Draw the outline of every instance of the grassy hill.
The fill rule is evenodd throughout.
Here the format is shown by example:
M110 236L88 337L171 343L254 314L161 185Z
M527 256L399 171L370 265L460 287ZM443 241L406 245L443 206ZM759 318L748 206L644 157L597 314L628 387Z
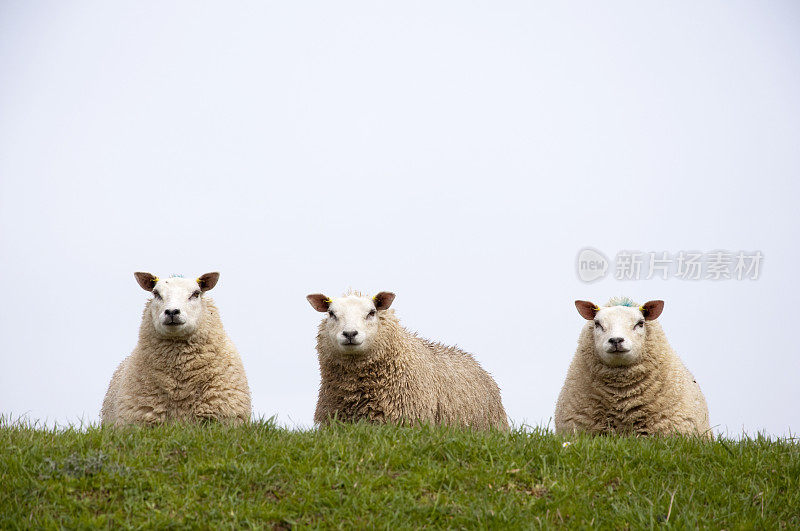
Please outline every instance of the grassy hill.
M265 421L238 428L217 425L119 429L41 430L0 420L0 528L50 528L170 526L213 528L268 527L279 529L298 527L511 527L592 526L637 528L664 525L684 527L741 528L800 528L800 448L796 442L762 437L706 442L690 438L562 437L546 432L478 433L434 427L408 428L361 425L338 425L319 431L289 431Z

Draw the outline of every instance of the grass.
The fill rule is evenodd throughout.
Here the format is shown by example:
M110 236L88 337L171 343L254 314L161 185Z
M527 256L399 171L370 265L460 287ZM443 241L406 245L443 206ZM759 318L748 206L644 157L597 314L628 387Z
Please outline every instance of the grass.
M336 425L323 430L290 431L266 421L242 427L169 425L153 428L46 430L0 419L0 528L173 527L212 528L414 528L418 527L493 528L583 527L636 528L660 526L730 528L800 528L800 447L793 440L759 436L735 441L719 439L713 442L678 437L660 438L557 436L544 430L481 433L436 427L399 428L390 426Z

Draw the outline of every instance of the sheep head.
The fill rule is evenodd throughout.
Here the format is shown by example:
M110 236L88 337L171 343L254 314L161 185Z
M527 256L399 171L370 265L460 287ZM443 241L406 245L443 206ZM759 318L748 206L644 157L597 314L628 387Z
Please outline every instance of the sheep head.
M203 294L215 286L219 278L219 273L207 273L194 280L176 276L161 279L149 273L136 272L135 277L140 286L153 294L153 299L148 303L149 315L156 333L161 337L176 339L185 339L192 335L197 329L204 310L204 305L202 299Z
M589 301L575 301L576 308L582 317L593 322L592 329L595 353L606 366L628 366L636 363L639 359L643 352L647 331L646 322L658 318L663 310L664 302L660 300L650 301L640 307L628 299L612 299L607 306L600 307Z
M369 350L370 346L380 327L380 320L378 312L386 310L390 307L395 297L394 293L386 292L380 292L374 297L366 297L357 293L353 293L337 298L331 298L321 294L308 294L307 299L314 309L320 312L327 313L322 325L323 334L332 347L339 352L350 355L356 355L361 354Z

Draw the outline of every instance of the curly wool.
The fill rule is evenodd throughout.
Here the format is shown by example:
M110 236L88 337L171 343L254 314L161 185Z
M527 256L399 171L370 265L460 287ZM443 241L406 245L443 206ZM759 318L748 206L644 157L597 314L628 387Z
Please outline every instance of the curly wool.
M251 413L250 393L243 365L237 350L224 331L219 313L212 300L204 298L202 316L197 330L186 340L166 339L157 335L150 318L150 300L145 307L136 348L119 366L114 373L101 409L102 424L115 425L132 424L154 424L169 421L215 420L239 423L248 421Z
M645 325L646 337L643 352L638 361L631 366L613 367L603 364L595 352L592 322L587 323L580 334L577 350L570 367L555 410L555 430L560 433L583 431L597 434L615 432L643 435L660 434L698 434L711 437L707 405L699 386L694 378L670 346L660 324L655 321L647 321Z
M324 332L324 321L320 324L317 346L321 375L321 384L314 421L324 425L333 417L347 421L364 420L377 423L424 423L458 425L481 429L495 428L508 431L508 420L501 401L499 386L471 355L457 348L429 341L418 337L401 326L392 309L378 312L380 326L368 352L359 356L348 357L336 350Z

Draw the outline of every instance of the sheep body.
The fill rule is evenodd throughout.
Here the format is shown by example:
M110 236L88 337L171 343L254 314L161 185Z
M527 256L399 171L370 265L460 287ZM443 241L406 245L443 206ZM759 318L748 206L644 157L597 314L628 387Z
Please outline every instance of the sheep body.
M202 298L203 307L195 331L185 339L166 338L157 333L150 318L153 300L148 301L144 311L137 345L133 351L119 366L114 373L102 405L101 419L103 425L142 424L154 424L169 421L216 420L237 423L245 422L250 418L251 408L250 393L242 362L236 349L224 331L218 310L211 299Z
M633 433L642 435L671 433L711 435L706 401L696 381L669 344L660 324L655 321L645 321L645 343L636 362L625 366L608 366L598 357L593 339L593 322L586 323L581 332L577 349L558 399L555 414L556 432L563 433L582 431L593 433Z
M469 426L478 429L494 428L508 430L508 423L497 384L471 355L458 349L418 337L401 326L393 310L378 311L379 327L367 351L357 356L348 356L339 351L331 342L325 328L325 320L320 324L317 345L321 376L319 396L314 418L315 422L325 424L333 417L347 421L364 420L377 423L427 423Z

